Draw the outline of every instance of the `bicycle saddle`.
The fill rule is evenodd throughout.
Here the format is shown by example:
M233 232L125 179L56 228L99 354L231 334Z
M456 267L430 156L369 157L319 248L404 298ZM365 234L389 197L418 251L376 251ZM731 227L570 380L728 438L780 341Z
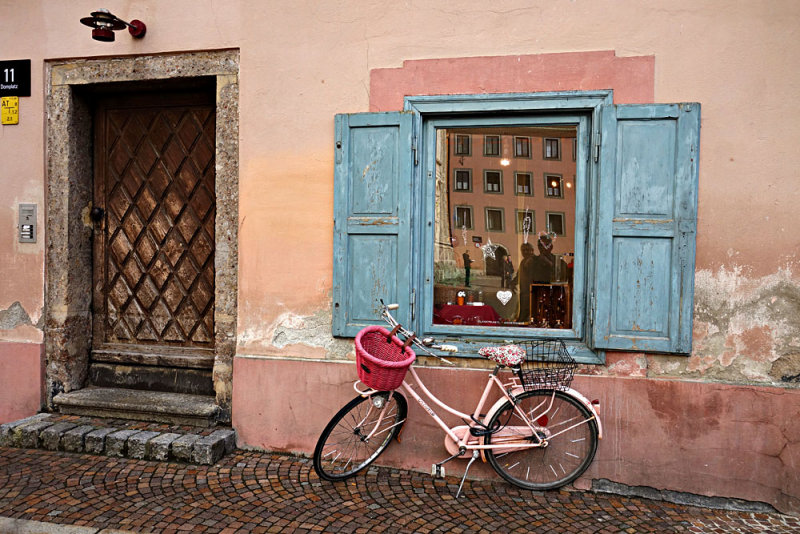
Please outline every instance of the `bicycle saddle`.
M511 367L517 366L525 360L526 353L525 349L517 345L512 345L494 346L489 346L479 349L479 354L499 364Z

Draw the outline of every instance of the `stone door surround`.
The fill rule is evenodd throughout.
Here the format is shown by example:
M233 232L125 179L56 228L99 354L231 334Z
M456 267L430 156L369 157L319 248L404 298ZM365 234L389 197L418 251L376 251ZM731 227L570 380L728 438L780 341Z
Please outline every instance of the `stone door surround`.
M172 81L213 78L216 88L216 181L217 211L215 226L217 254L215 260L215 354L213 372L214 387L222 421L230 421L232 382L232 363L236 345L238 254L238 208L239 50L221 50L170 54L48 61L46 65L46 206L45 305L46 399L48 407L52 408L52 398L58 393L83 388L87 376L92 327L91 302L92 259L91 240L92 226L88 216L92 206L92 142L91 89L110 84L168 84Z

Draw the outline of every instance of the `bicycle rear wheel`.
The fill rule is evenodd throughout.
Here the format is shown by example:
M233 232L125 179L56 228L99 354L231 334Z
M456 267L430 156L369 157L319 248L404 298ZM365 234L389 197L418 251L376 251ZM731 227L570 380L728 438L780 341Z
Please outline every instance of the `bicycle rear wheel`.
M337 481L346 479L354 475L372 463L388 446L393 438L398 434L407 414L407 402L403 395L395 391L390 396L389 392L379 392L366 397L356 397L341 409L326 426L316 445L313 458L313 466L319 477L328 481Z
M523 488L535 490L549 490L558 488L575 480L587 469L595 456L598 438L597 425L591 413L581 402L560 391L536 390L523 393L517 397L517 405L532 422L540 437L548 440L545 447L514 449L513 443L534 443L539 442L522 417L510 402L505 403L488 424L489 428L507 425L496 434L487 436L486 441L491 444L493 437L496 443L509 442L509 449L486 449L486 455L494 470L508 481Z

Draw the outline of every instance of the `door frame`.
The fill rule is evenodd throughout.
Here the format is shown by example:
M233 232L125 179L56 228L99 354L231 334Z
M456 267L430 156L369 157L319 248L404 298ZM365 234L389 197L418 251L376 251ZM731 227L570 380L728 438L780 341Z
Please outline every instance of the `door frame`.
M59 393L79 389L85 385L88 370L92 327L92 224L88 216L92 206L93 170L92 121L89 90L100 85L146 83L169 86L172 80L185 84L200 78L213 78L216 91L216 183L217 211L215 225L215 346L213 378L220 422L231 422L232 369L237 337L238 249L239 90L238 86L239 50L222 50L174 54L51 61L45 63L46 101L46 206L45 303L46 405L53 410L53 397Z

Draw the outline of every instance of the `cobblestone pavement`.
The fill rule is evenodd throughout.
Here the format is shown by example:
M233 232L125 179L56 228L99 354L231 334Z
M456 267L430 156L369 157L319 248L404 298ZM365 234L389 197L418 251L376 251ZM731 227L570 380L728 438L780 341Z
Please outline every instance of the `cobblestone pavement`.
M421 473L375 467L345 482L333 484L319 481L307 459L275 454L236 450L212 467L40 450L0 448L0 521L0 525L25 524L8 518L51 523L52 530L35 531L60 532L57 524L89 527L80 530L118 529L136 532L303 532L325 531L348 533L389 532L515 532L623 533L708 532L775 533L800 532L800 518L782 515L714 510L600 493L565 491L538 493L520 490L501 481L466 481L464 497L454 500L458 479L435 480Z

